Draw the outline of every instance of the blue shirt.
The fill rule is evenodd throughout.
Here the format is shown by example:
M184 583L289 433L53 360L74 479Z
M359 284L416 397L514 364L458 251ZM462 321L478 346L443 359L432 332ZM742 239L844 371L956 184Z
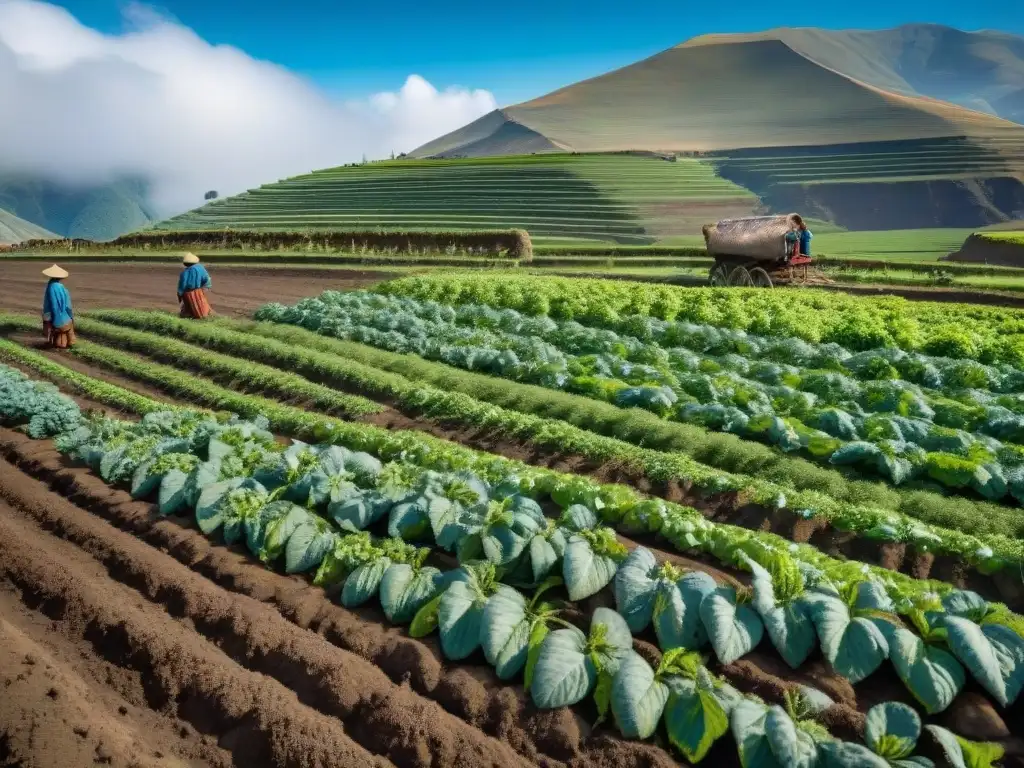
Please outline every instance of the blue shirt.
M810 230L804 230L801 232L800 243L800 252L806 255L810 255L810 241L812 237Z
M181 272L178 283L177 292L179 295L189 291L201 288L210 288L212 285L209 275L202 265L197 263L188 267Z
M73 320L71 297L66 288L56 279L51 279L45 288L42 313L44 320L51 323L55 328L61 328Z

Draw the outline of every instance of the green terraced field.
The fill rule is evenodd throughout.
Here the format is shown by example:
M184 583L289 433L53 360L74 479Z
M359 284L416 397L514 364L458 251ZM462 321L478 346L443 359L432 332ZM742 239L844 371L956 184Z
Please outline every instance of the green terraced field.
M711 164L695 159L666 160L648 155L577 155L563 154L458 160L402 160L328 169L267 185L235 197L217 201L157 225L164 229L222 228L291 229L321 228L452 229L525 228L539 242L606 241L641 245L675 237L699 238L701 224L731 216L751 215L758 199L749 191L718 176Z

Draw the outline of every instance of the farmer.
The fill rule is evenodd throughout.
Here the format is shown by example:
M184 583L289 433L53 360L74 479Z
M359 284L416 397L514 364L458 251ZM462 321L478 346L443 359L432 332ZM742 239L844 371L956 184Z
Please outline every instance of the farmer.
M789 218L789 227L785 234L786 247L785 248L785 262L788 262L794 256L798 255L800 251L801 231L801 227L804 226L801 217L794 215Z
M191 253L187 253L183 258L183 264L185 268L180 275L177 288L177 296L181 306L180 316L198 319L206 318L212 311L207 298L206 292L212 285L209 275L203 266L199 262L199 258Z
M800 236L799 245L799 254L806 256L810 256L810 241L813 236L806 224L801 220L799 227Z
M55 264L41 272L49 278L44 294L42 313L43 329L47 343L50 347L58 349L70 349L76 340L74 328L72 304L70 294L61 282L69 273Z

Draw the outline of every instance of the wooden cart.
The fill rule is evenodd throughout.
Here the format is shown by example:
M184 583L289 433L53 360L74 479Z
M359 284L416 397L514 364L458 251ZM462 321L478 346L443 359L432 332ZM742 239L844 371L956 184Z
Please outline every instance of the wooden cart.
M708 252L716 260L709 273L709 281L713 287L743 287L772 288L776 286L808 286L828 284L834 282L824 275L809 256L793 252L800 247L787 242L786 233L791 230L793 222L801 223L802 219L796 213L782 216L766 216L724 220L702 228Z

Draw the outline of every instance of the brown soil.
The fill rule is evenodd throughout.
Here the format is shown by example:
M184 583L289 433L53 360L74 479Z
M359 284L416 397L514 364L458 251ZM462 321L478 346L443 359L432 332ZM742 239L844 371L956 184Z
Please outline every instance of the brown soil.
M290 303L328 289L341 290L363 288L395 276L384 272L353 270L299 269L226 266L210 266L213 285L210 300L215 313L232 316L247 316L260 306L271 301ZM77 311L102 308L142 309L178 311L176 288L180 265L163 265L120 263L74 263L69 268L70 276L65 282ZM41 262L4 261L0 266L4 288L0 301L0 311L23 312L37 316L40 310L46 278L40 275Z
M410 640L400 629L388 627L378 610L350 612L330 602L322 592L301 579L270 572L239 552L213 544L184 520L156 518L149 504L131 501L126 493L112 489L85 470L68 466L47 441L33 441L8 430L0 430L0 450L23 470L45 478L50 488L0 462L0 499L45 530L87 552L113 576L193 627L196 633L225 650L237 663L293 689L304 704L341 720L350 736L373 752L387 755L398 765L489 765L650 766L675 764L664 750L611 738L606 731L593 738L589 724L570 710L535 711L520 687L501 683L484 663L447 667L434 641ZM89 515L82 506L108 521Z
M591 734L587 712L536 712L520 687L499 683L485 664L446 665L434 642L411 640L400 630L387 627L378 611L349 612L331 603L321 590L296 577L287 577L264 569L239 552L211 543L186 521L156 518L149 504L131 501L126 492L112 489L86 471L68 466L46 441L32 441L9 430L0 430L0 452L21 470L44 479L50 489L0 462L0 498L56 535L75 544L148 599L157 601L222 648L236 648L231 657L253 670L277 678L299 693L300 701L350 723L355 716L331 696L354 697L328 671L345 663L345 678L351 677L360 660L376 665L391 682L438 703L458 719L441 721L445 734L471 726L508 743L522 757L543 765L596 766L673 765L667 753L650 745L621 742L604 730ZM817 657L796 672L788 668L767 643L738 663L718 669L738 687L776 702L796 682L818 687L838 701L827 716L836 732L852 739L863 727L863 712L883 700L912 700L887 666L854 689ZM985 733L997 733L1024 714L1024 704L999 714L981 694L941 720L969 736L984 726ZM189 582L187 592L156 577L159 571L146 557L165 558L128 535L82 512L84 506L117 527L135 534L187 567ZM329 641L343 660L307 653L301 639ZM656 663L659 653L643 636L636 641L637 650ZM280 645L268 650L268 636L284 638L291 662L283 666ZM258 600L266 613L237 618L237 612ZM685 565L710 571L720 578L735 577L694 560ZM1019 754L1021 746L1015 738L1001 738L1011 754ZM138 551L130 562L120 549L127 541ZM354 726L349 734L373 752L383 751L363 742ZM724 752L724 765L735 766L735 753ZM259 643L253 635L253 626L260 626ZM231 601L228 591L243 596Z

